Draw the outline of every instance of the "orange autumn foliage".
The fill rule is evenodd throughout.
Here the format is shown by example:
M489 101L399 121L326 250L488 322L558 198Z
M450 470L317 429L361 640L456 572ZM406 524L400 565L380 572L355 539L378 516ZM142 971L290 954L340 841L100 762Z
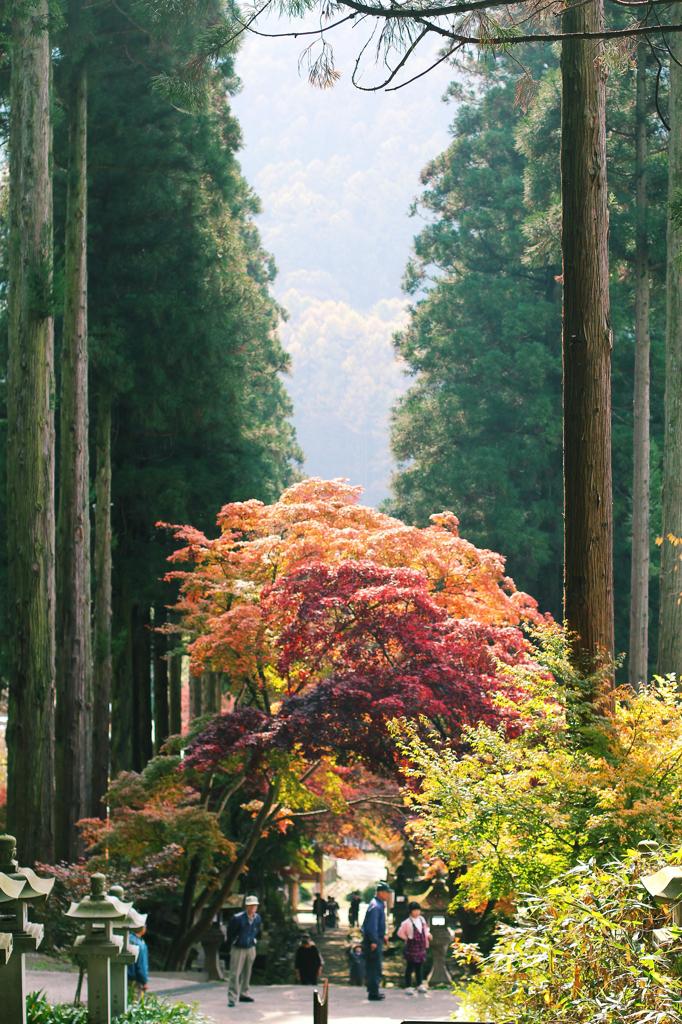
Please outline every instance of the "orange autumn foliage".
M254 500L224 505L218 517L219 536L211 539L191 526L170 526L181 546L170 559L176 564L191 563L191 570L172 570L166 578L180 582L180 599L176 608L193 639L189 648L192 672L198 674L208 669L227 673L234 680L252 679L260 685L267 667L275 660L272 637L259 602L261 591L294 570L313 561L336 566L346 561L367 560L383 567L413 569L425 574L432 599L452 617L502 627L543 619L533 598L517 590L513 581L505 575L503 557L494 552L477 548L459 535L457 517L451 512L436 513L426 529L412 526L360 503L361 489L340 480L309 479L291 486L273 505Z

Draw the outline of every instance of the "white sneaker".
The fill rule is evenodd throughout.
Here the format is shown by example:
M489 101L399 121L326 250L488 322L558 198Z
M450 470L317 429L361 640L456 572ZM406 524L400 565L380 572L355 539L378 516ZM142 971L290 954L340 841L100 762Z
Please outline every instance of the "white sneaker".
M408 987L404 989L404 993L411 996L415 995L415 989L411 987Z
M417 991L422 994L426 994L428 992L428 988L426 984L422 983L418 987Z

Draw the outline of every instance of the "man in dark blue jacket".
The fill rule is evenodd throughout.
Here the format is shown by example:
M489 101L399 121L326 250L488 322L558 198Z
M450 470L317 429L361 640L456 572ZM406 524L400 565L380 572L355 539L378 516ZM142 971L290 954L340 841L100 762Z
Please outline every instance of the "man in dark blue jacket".
M228 937L231 941L228 992L228 1007L234 1007L236 1002L251 1003L254 999L248 994L253 965L256 955L256 943L261 934L262 926L261 918L257 911L258 905L258 898L252 895L246 897L243 911L233 916L228 924Z
M365 956L368 999L372 1002L386 998L380 991L383 963L383 950L388 941L386 931L386 904L390 898L392 890L386 882L379 882L376 888L376 894L369 904L364 919L362 927L363 939L363 952Z

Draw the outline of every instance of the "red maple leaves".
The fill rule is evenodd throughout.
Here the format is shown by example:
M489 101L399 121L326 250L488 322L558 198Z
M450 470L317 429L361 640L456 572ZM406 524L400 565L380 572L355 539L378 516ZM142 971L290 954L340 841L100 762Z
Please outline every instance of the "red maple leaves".
M170 574L181 579L180 613L192 638L190 649L194 672L209 669L225 673L237 703L233 711L216 719L189 747L187 765L201 770L257 764L283 751L312 760L333 757L341 764L362 763L375 772L392 772L398 763L386 725L392 717L426 718L447 742L457 743L465 726L481 721L513 726L512 702L497 703L499 691L512 698L515 684L502 668L528 660L527 647L519 627L522 617L538 618L535 603L504 576L504 560L492 552L480 551L459 537L456 518L447 512L433 518L433 525L421 531L359 504L357 491L340 482L307 481L290 489L274 506L249 501L224 507L219 518L222 534L213 541L184 526L175 533L184 546L173 558L194 563L189 571Z

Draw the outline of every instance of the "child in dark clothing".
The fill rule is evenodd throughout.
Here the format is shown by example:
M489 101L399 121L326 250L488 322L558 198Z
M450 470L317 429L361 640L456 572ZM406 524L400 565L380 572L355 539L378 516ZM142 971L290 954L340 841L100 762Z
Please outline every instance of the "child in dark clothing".
M361 944L356 944L348 949L349 979L351 985L364 986L365 982L365 959Z
M323 959L319 951L309 935L305 933L301 938L301 942L297 950L295 958L295 967L299 983L306 985L313 985L317 984L323 964Z

